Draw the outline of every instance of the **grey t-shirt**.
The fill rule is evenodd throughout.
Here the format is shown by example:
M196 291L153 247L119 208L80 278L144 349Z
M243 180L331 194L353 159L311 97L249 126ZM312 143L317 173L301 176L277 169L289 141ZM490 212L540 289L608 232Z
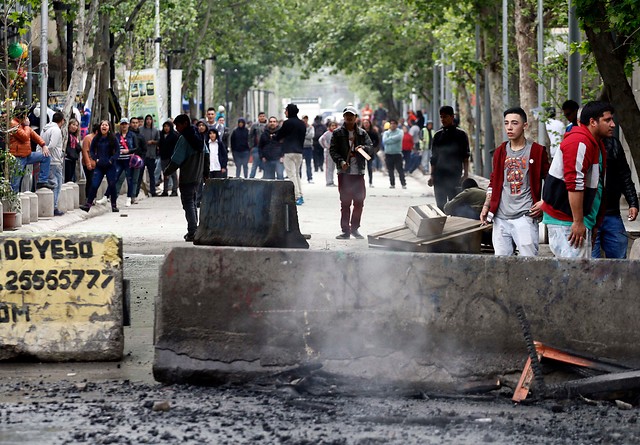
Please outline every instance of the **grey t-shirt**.
M501 197L496 216L502 219L516 219L528 213L533 204L531 193L529 172L530 156L532 144L530 141L526 141L525 147L519 151L512 151L510 141L506 146L506 156L504 166L504 179Z

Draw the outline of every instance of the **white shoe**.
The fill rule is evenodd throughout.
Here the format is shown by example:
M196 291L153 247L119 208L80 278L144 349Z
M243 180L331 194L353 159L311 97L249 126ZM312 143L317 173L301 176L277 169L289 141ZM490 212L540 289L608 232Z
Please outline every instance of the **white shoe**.
M108 202L108 198L105 196L103 196L103 197L95 202L98 204L103 205L107 203Z
M131 206L132 202L132 200L129 196L126 201L126 202L125 206L127 207Z

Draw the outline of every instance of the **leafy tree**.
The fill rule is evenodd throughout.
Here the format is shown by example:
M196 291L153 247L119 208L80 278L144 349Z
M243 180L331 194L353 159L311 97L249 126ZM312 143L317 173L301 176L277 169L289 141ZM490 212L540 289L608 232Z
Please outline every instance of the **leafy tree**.
M577 0L576 5L577 13L581 20L603 82L602 99L610 101L616 108L616 115L627 139L636 168L640 168L640 110L628 80L635 64L640 60L640 6L636 0Z

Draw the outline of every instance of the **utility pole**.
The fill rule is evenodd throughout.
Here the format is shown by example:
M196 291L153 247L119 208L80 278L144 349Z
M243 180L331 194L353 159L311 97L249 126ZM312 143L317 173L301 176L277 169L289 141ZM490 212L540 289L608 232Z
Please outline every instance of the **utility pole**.
M569 54L568 69L568 98L573 100L580 104L581 104L581 79L580 70L581 58L579 52L576 51ZM576 14L575 0L569 0L569 47L573 44L579 44L581 39L580 35L580 31Z
M46 126L47 122L48 96L47 83L48 85L48 4L48 0L42 0L41 9L41 30L42 28L40 54L41 54L40 69L40 132Z
M503 108L506 109L509 105L509 94L508 71L509 64L508 63L508 0L502 0L502 52L503 58L502 77L503 99Z
M545 86L543 82L544 49L544 41L543 4L543 0L537 0L537 10L538 28L537 45L538 55L537 59L538 65L538 104L540 111L540 116L544 115L544 109L543 105L545 101ZM545 135L545 123L543 119L539 117L538 122L538 139L541 144L543 139L543 135Z
M480 95L480 74L479 70L476 70L475 77L475 122L474 145L474 172L477 176L483 174L483 164L481 156L480 140L481 130L481 118ZM475 30L475 39L476 45L475 52L476 60L480 60L480 27L478 23L476 23Z

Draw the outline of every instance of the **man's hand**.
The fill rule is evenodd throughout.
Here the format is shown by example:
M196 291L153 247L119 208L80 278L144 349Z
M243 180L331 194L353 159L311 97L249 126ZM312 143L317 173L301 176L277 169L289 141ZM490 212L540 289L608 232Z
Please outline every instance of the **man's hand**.
M344 172L345 171L348 169L349 165L346 161L342 161L341 164L341 168Z
M574 221L571 227L571 232L568 238L569 243L572 247L577 248L581 248L586 238L586 234L587 230L585 226L583 221Z
M629 208L628 216L628 220L631 221L635 221L638 215L638 208L632 207Z
M49 157L50 155L50 153L48 148L45 144L42 148L42 152L45 157Z
M488 222L487 220L487 216L489 212L489 207L485 205L485 207L484 205L480 214L480 220L482 225L486 225Z
M434 182L433 180L433 176L430 176L427 182L427 185L431 187L433 187Z
M543 202L542 200L534 204L531 208L528 215L529 216L533 218L536 218L542 215L542 211L541 207Z

